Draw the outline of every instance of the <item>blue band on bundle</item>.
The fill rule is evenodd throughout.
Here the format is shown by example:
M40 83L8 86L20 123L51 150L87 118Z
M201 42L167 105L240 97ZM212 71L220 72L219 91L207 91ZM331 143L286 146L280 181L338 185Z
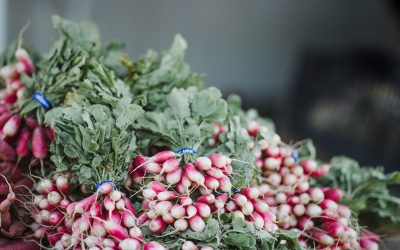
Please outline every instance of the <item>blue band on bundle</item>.
M195 149L189 148L182 148L178 150L175 152L178 154L188 153L191 154L197 154L197 151Z
M52 106L51 102L46 98L44 96L40 91L38 91L31 97L35 100L46 110L49 110Z
M299 154L297 150L293 150L292 155L292 159L293 157L295 161L298 161L299 159Z
M106 180L104 181L103 181L97 184L96 186L96 190L98 190L101 186L102 185L106 183L112 183L113 189L116 189L117 188L113 181L111 180Z

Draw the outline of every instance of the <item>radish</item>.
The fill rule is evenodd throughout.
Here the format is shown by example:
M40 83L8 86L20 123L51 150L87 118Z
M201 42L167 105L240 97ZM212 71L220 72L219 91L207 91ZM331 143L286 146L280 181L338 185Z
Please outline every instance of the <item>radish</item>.
M188 241L186 240L182 246L182 250L199 250L199 249L192 241Z
M185 165L186 172L189 179L199 185L204 186L205 178L202 173L201 173L191 164L189 163Z
M116 238L120 240L123 240L129 237L127 230L117 223L111 220L108 220L104 221L104 226L106 230L109 235Z
M183 207L177 204L172 207L170 213L171 211L171 215L176 219L179 219L184 217L186 213L186 209Z
M206 171L210 169L211 169L212 163L210 159L206 157L198 157L195 162L195 166L199 169L205 171Z
M34 156L38 159L42 160L47 157L47 149L48 143L47 141L45 132L43 128L42 127L38 127L34 129L32 139L32 152Z
M312 237L321 244L325 246L329 246L333 245L335 241L332 237L321 231L318 231L316 230L312 232Z
M219 185L219 189L223 192L227 193L231 193L232 186L231 182L229 178L225 176L222 177L218 179Z
M123 211L122 214L121 218L122 220L122 225L123 225L128 228L130 228L136 226L136 218L131 213L127 211Z
M280 204L286 203L287 201L287 195L285 193L281 192L277 194L276 194L275 198L277 203Z
M156 198L157 196L156 190L155 192L153 189L147 188L149 189L144 189L142 192L142 194L145 199L152 200Z
M145 165L144 166L147 172L154 174L158 174L161 173L162 169L162 167L159 163L153 162L149 162Z
M339 203L337 211L340 217L348 218L352 217L351 216L352 211L347 206L340 204Z
M309 191L310 196L312 201L316 202L314 203L319 203L323 201L324 199L324 192L319 188L311 188Z
M174 223L175 219L168 213L163 213L162 216L163 221L167 224L171 224Z
M196 232L202 232L205 228L205 224L201 217L198 215L196 215L188 219L189 225L192 230Z
M238 207L235 202L231 200L232 201L230 201L226 204L225 209L230 212L236 211L238 208Z
M360 245L363 249L368 250L378 250L379 248L379 247L378 243L377 243L373 241L368 239L362 238L360 241Z
M299 197L301 203L305 205L309 203L311 200L311 196L310 198L309 194L305 193L302 193Z
M249 201L247 202L242 206L241 210L244 215L249 216L253 213L254 209L253 204Z
M95 201L96 197L96 194L94 194L80 201L75 203L71 203L68 207L72 206L74 207L74 213L83 213L89 210L92 205ZM67 209L67 215L68 213L68 208ZM68 214L71 215L73 214ZM75 205L72 205L73 204Z
M170 159L175 157L176 154L172 151L166 150L168 151L162 151L158 153L151 158L153 158L155 162L160 163L162 163Z
M293 209L293 213L297 216L299 217L305 214L306 209L304 205L302 204L298 204L294 206Z
M106 236L107 232L103 222L95 218L93 221L91 229L92 234L95 236L102 237Z
M221 178L225 176L223 172L222 171L222 170L216 168L212 168L206 171L207 175L211 176L212 177L217 179Z
M24 157L28 155L29 151L29 144L28 146L31 136L31 135L28 129L25 128L21 133L18 139L16 150L17 155L20 157Z
M14 149L6 142L1 139L0 140L0 160L9 161L15 161L17 157L17 155Z
M173 172L179 168L179 160L175 158L172 158L166 161L162 164L162 172L170 173Z
M110 196L111 200L115 202L119 201L122 197L122 193L121 192L117 190L113 190L110 194Z
M141 232L140 228L135 226L135 227L130 228L129 232L129 236L132 238L139 240L141 240L143 237L142 230Z
M329 199L327 199L323 200L320 204L319 202L319 207L320 205L322 209L327 210L333 211L337 211L338 207L338 204L335 202Z
M58 206L62 199L62 197L57 191L53 191L49 193L48 192L47 199L50 205L54 206Z
M206 204L209 205L213 204L215 200L215 196L212 194L208 194L200 196L197 200L197 202L201 202Z
M17 133L21 125L21 120L19 115L14 115L4 124L3 129L4 136L12 137L13 136Z
M178 219L174 222L174 226L176 230L181 231L186 231L188 227L189 224L188 223L186 219L180 218L182 219Z
M159 243L154 241L150 241L152 242L145 243L144 246L143 250L167 250L167 248L166 248Z
M185 196L181 196L180 198L179 196L179 202L180 202L182 206L188 206L193 204L193 200L189 197ZM207 204L209 203L203 202Z
M258 198L260 194L259 190L255 188L252 188L246 187L242 189L241 188L241 193L244 195L249 199L253 200Z
M343 196L343 194L341 190L337 188L329 188L325 190L324 189L324 194L326 198L339 203Z
M318 166L317 167L317 163L313 160L310 159L303 161L301 164L306 174L310 174L316 171Z
M245 218L245 216L241 211L237 210L233 212L235 216L236 216L244 220Z
M157 199L160 201L164 201L171 200L177 197L177 194L173 191L164 191L157 194Z
M227 163L226 157L223 154L219 153L214 153L209 156L211 157L209 157L212 163L212 165L218 168L224 168Z
M197 213L197 208L195 206L191 205L186 208L187 218L191 218L195 216Z
M199 250L214 250L214 248L210 246L206 246L208 245L201 247L201 249Z
M336 221L331 221L333 222L326 222L321 225L321 228L325 230L329 235L335 238L338 238L342 236L345 231L343 226L340 222Z
M62 193L68 193L70 190L70 186L68 178L67 178L64 176L60 176L56 178L56 186L58 190Z
M311 217L317 217L321 215L322 214L322 210L321 207L315 204L309 204L306 209L306 214Z
M30 57L25 49L21 48L20 48L16 50L15 56L16 58L19 62L17 65L17 71L20 73L25 73L29 75L33 73L34 69L34 66Z
M181 181L182 177L183 170L181 168L177 168L175 171L169 172L166 176L166 180L170 185L174 185Z
M246 196L245 196L241 194L235 194L233 195L233 199L236 203L236 204L242 207L243 206L247 203L248 200L247 200Z
M167 226L165 222L161 219L163 218L159 216L151 220L148 226L150 231L154 233L159 233L163 231L166 227Z
M140 242L137 240L132 238L128 238L120 242L118 246L119 250L139 250L141 249Z
M115 248L117 247L117 243L114 240L106 238L104 239L103 239L102 243L104 247Z
M264 163L264 167L269 170L275 170L279 169L279 167L281 163L278 159L271 157L266 159L265 159Z
M216 179L207 175L203 178L205 178L205 182L204 183L207 188L212 190L216 190L220 185L219 181Z
M269 208L269 206L264 202L256 200L252 200L251 202L253 203L254 210L261 214L263 214L267 212Z
M211 215L211 211L209 206L206 204L199 202L197 202L196 201L195 206L197 209L197 214L204 218L206 218L210 216Z
M257 212L253 212L251 221L252 221L256 229L260 230L261 229L264 227L264 220L262 216L258 213Z

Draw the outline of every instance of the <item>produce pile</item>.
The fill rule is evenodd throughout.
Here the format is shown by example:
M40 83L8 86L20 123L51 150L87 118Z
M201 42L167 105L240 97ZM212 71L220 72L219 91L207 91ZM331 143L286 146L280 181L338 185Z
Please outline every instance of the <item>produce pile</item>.
M74 23L55 16L52 23L60 35L46 54L39 54L26 47L21 37L0 56L0 83L3 88L0 93L0 249L96 249L145 250L180 249L186 250L229 249L353 249L375 250L383 247L379 234L368 231L400 224L400 199L391 194L389 185L400 184L400 173L385 174L382 168L361 168L356 161L343 157L334 157L329 163L318 160L315 149L310 140L286 145L276 132L272 120L260 117L255 110L246 111L241 108L240 97L233 95L225 99L217 88L205 86L203 76L192 71L183 59L187 44L181 36L176 36L170 49L161 54L151 51L132 62L123 52L123 45L115 43L104 46L100 43L97 27L90 23Z

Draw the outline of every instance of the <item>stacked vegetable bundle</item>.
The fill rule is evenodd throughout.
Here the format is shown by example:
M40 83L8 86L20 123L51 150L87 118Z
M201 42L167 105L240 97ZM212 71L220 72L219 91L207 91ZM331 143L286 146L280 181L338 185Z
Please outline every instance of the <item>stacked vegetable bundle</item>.
M379 237L361 227L356 216L369 212L398 223L396 209L398 199L390 196L387 185L400 182L399 174L385 175L381 173L362 176L364 181L380 183L370 194L384 194L391 199L391 210L383 214L364 207L353 207L348 201L350 195L364 202L375 201L381 205L386 203L376 195L355 194L340 185L342 162L333 161L332 165L320 164L315 158L315 150L310 144L286 145L280 140L271 121L261 118L254 111L244 112L240 106L240 98L233 96L225 100L218 89L204 87L202 76L192 72L184 60L185 42L180 36L176 37L170 49L161 55L151 52L133 62L121 54L121 45L113 44L103 47L99 42L97 28L89 23L77 24L55 17L52 22L61 35L44 57L29 53L18 42L18 47L12 46L0 57L1 81L5 87L0 98L0 143L1 201L0 205L2 249L32 249L36 248L69 249L154 249L302 249L306 248L329 249L378 249Z

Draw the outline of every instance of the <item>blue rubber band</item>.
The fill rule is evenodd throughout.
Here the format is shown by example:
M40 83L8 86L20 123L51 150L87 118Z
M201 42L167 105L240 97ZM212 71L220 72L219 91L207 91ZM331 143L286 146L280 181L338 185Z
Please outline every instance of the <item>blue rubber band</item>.
M34 95L31 97L35 100L46 110L49 110L52 106L51 102L46 98L44 96L40 91L36 91Z
M233 189L233 193L235 194L240 193L240 190L238 189Z
M297 150L293 150L292 155L292 159L293 157L295 161L298 161L299 159L299 154Z
M113 189L116 189L117 188L113 181L111 180L106 180L104 181L103 181L97 184L96 186L96 190L98 190L101 186L102 185L106 183L112 183Z
M197 154L197 151L195 149L189 148L182 148L178 150L175 152L178 154L188 153L191 154Z

